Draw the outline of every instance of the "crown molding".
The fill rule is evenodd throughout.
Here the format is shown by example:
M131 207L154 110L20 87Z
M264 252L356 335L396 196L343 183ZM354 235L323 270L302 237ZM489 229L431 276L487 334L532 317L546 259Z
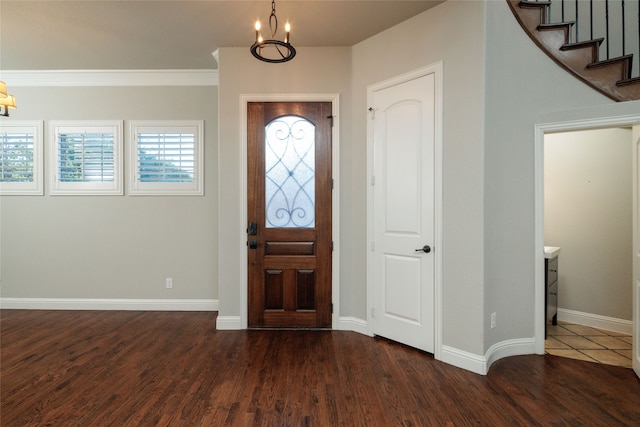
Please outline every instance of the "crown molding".
M75 86L201 86L218 86L218 70L210 69L193 69L191 70L4 70L0 71L0 79L9 83L10 87L25 86L33 87L40 86L64 86L68 87Z

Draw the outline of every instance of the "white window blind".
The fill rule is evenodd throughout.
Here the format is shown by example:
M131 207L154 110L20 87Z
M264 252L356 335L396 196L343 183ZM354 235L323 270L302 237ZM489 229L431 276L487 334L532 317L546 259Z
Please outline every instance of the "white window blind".
M195 171L195 133L190 132L186 133L137 133L138 169L138 178L140 182L193 182Z
M0 179L4 182L33 182L33 157L34 135L28 132L22 133L9 133L3 132L0 136L0 158L1 162Z
M51 187L50 194L55 195L69 195L100 194L119 195L123 194L122 175L122 123L118 121L99 121L59 122L53 121L51 125L50 139L51 159Z
M88 133L58 133L58 158L59 180L63 182L114 182L114 135L110 133Z
M130 178L130 195L203 195L202 169L203 161L203 121L131 121L129 134L131 143L129 152Z
M42 122L23 121L4 122L0 126L0 194L29 195L43 195L42 174Z

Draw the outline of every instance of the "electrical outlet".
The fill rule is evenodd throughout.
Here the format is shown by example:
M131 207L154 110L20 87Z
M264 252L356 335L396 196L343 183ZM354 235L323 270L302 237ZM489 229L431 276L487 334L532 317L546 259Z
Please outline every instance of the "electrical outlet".
M165 284L166 288L167 289L171 289L173 286L173 282L172 278L166 278Z
M494 313L491 313L491 329L494 329L496 326L496 312L492 312Z

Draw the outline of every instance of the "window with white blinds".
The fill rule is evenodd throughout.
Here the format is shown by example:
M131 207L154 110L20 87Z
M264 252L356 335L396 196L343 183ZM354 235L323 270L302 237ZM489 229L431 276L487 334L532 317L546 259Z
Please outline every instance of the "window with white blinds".
M130 125L130 148L129 152L130 178L130 195L150 195L154 194L169 195L203 195L202 177L203 127L202 121L132 121Z
M42 122L34 121L9 121L0 123L0 194L7 195L43 195L42 162Z
M77 133L60 132L58 136L58 157L59 181L64 182L114 182L114 135L108 132L104 133L100 132L90 133L85 132Z
M51 195L65 195L96 194L123 195L122 174L122 123L118 121L76 122L55 122L51 123L50 136L51 140Z

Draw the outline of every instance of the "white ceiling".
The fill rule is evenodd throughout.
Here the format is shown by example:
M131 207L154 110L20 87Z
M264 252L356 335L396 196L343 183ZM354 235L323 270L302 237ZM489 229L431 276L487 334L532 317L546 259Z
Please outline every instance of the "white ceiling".
M266 26L271 9L271 1L237 0L233 1L211 0L113 0L107 1L85 0L58 1L48 0L0 0L0 70L113 69L205 69L218 68L210 53L219 47L248 47L255 39L254 22L258 17ZM327 0L276 0L276 9L281 31L287 19L291 24L291 42L297 48L316 46L351 46L438 4L444 0L351 0L347 1Z

